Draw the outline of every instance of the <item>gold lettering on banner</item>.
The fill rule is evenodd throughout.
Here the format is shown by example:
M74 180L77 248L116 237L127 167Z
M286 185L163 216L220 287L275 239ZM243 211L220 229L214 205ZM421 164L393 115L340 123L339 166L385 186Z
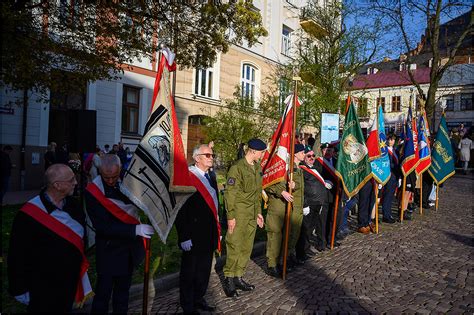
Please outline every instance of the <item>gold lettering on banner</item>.
M348 124L344 125L344 131L345 131L350 128L354 126L356 123L355 121L350 121Z
M438 141L437 140L434 144L434 146L436 150L441 156L445 164L452 160L452 156L447 152L446 148L442 146L442 144Z
M366 170L366 165L364 165L366 164L362 165L354 169L349 171L348 174L350 176L354 176L360 173L361 173Z

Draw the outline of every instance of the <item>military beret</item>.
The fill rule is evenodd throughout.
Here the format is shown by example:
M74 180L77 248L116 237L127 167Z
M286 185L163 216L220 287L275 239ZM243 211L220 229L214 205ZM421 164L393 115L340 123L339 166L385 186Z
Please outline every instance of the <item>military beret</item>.
M266 150L267 146L266 145L262 140L255 138L248 141L248 146L249 148L254 150L261 151Z
M305 146L302 144L295 144L294 147L294 154L296 154L297 153L305 150Z
M311 146L307 145L306 147L305 145L305 151L304 149L305 153L305 154L313 152L313 150Z
M329 143L323 143L322 145L321 143L320 149L330 148L328 147L330 147Z

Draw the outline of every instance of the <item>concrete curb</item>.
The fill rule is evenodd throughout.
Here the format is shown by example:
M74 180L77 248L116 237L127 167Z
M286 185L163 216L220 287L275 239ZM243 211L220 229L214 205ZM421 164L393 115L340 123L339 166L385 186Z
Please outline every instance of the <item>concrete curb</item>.
M154 280L154 285L155 293L166 291L175 288L179 286L179 271L171 274L160 277ZM266 245L266 241L262 241L254 244L252 252L251 257L257 257L263 255L265 252ZM143 289L143 283L131 285L130 292L130 301L142 295ZM226 257L227 256L223 255L213 260L212 269L221 270L224 265Z

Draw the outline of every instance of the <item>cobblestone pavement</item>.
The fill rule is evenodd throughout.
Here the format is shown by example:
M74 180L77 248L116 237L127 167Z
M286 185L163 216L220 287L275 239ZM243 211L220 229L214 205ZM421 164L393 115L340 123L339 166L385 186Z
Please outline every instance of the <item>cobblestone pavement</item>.
M450 179L440 191L439 210L425 210L423 216L416 214L414 220L391 225L382 224L378 235L363 235L355 233L347 237L337 249L321 253L290 273L285 281L268 276L264 273L265 257L258 257L250 261L245 279L257 286L253 292L241 294L239 298L228 298L224 295L218 275L213 270L206 298L209 303L217 306L217 313L297 314L302 313L379 314L383 313L392 314L412 313L427 314L431 313L474 314L474 217L472 201L474 179L470 176L457 176ZM158 294L153 300L152 313L179 313L179 289L175 288ZM137 313L141 312L141 301L135 300L130 302L130 312Z

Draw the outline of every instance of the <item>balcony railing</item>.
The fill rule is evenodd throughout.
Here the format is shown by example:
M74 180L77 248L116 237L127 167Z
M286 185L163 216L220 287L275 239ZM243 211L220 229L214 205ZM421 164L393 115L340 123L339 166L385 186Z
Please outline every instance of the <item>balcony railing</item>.
M323 23L316 18L318 9L310 6L302 8L300 18L300 25L304 31L318 39L321 39L329 34L327 29L323 25Z

